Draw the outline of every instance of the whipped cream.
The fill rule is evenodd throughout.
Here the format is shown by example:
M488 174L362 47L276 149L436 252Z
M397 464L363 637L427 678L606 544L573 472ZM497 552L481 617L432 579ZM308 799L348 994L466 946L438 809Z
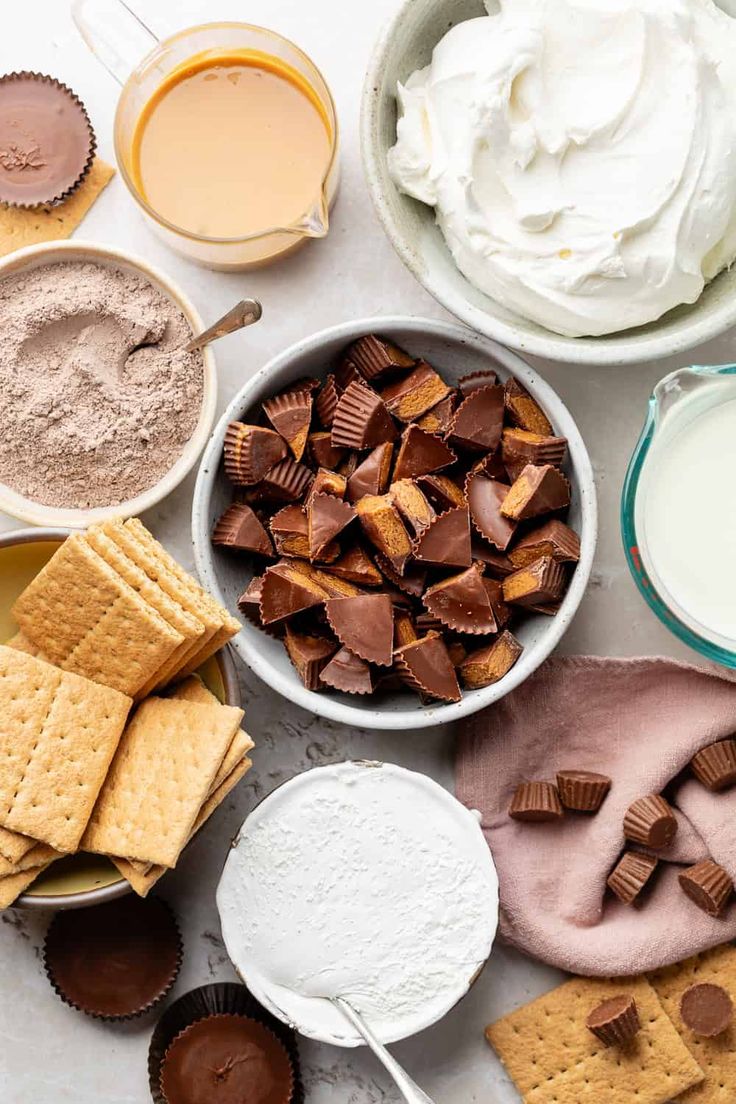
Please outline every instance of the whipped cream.
M494 866L476 817L430 778L387 764L344 763L307 772L274 791L246 820L226 863L217 896L224 940L233 964L260 1001L305 1034L343 1045L355 1045L360 1041L341 1013L324 998L343 995L364 1017L374 1032L386 1042L407 1036L437 1020L456 1003L490 953L497 918L497 881Z
M708 0L501 0L500 12L455 25L435 48L430 65L399 86L398 141L389 154L390 172L401 190L436 209L436 218L459 269L471 283L504 306L562 335L601 335L651 322L678 304L695 302L708 281L736 258L736 22Z

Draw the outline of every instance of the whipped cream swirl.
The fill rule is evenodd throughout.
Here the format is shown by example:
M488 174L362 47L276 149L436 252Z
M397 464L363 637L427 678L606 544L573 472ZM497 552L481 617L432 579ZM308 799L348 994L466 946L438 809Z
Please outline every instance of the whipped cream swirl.
M398 141L389 154L391 175L404 192L431 206L459 269L471 283L504 306L556 333L572 336L601 335L649 323L679 304L695 302L706 283L736 258L736 22L708 0L501 0L500 12L455 25L436 46L430 65L399 86Z

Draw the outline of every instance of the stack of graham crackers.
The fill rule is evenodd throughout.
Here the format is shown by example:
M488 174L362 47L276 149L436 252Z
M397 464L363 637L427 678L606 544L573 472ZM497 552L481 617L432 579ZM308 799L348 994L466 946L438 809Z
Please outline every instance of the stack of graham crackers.
M137 520L102 524L68 538L12 607L21 631L0 652L0 908L10 904L54 858L80 850L109 855L136 891L144 895L165 870L174 866L183 847L251 766L247 753L254 744L241 729L242 710L220 704L193 672L239 630L239 624L192 579ZM173 685L167 696L149 696Z

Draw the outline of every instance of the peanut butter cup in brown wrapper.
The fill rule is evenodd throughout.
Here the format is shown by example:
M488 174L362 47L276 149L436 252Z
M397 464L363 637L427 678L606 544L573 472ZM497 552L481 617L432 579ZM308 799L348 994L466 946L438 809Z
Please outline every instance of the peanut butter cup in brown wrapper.
M563 770L557 772L556 778L561 801L565 808L576 812L594 813L599 810L611 786L611 779L607 776L593 772L581 770Z
M330 660L320 673L320 682L324 685L345 692L363 695L373 693L376 685L370 665L346 647L344 645Z
M279 394L263 402L263 410L275 430L287 443L296 462L301 460L305 450L311 421L313 398L310 390L297 388Z
M233 483L240 486L251 486L259 483L272 468L288 455L287 443L274 431L264 427L235 422L231 422L226 429L224 441L224 464L226 473Z
M633 904L638 898L647 884L658 864L658 859L654 856L632 851L627 851L623 855L607 879L607 885L619 900L626 905Z
M337 648L336 642L320 636L298 632L287 624L285 634L285 646L290 659L306 688L315 691L320 689L320 673L334 654Z
M513 819L525 822L537 823L561 820L564 815L557 788L553 783L546 781L529 781L518 784L509 807L509 816Z
M719 792L736 784L736 740L731 738L710 745L702 749L692 758L690 766L697 779L712 792Z
M354 342L346 351L346 357L352 363L366 380L373 380L385 374L399 370L412 368L416 362L415 359L394 343L377 335L366 335Z
M424 697L447 702L460 701L461 693L453 663L443 639L435 632L431 631L425 636L416 641L398 648L394 653L394 666L402 681Z
M709 915L717 917L723 913L734 890L733 881L725 869L711 859L706 859L687 869L678 876L679 883L684 893L700 908Z
M84 106L72 90L52 77L33 72L22 71L0 76L0 202L22 209L57 204L69 197L83 181L92 165L96 148L96 138Z
M229 507L216 523L212 535L212 543L217 546L269 556L274 556L274 548L270 537L260 520L249 505L236 503Z
M657 850L671 845L677 830L677 821L671 808L665 799L659 795L648 795L637 800L630 805L624 817L623 827L625 837L629 840Z
M587 1028L608 1047L615 1046L626 1047L641 1029L640 1019L634 998L627 994L622 994L608 999L592 1009L586 1020Z
M459 632L475 635L481 635L496 632L497 625L487 590L483 584L482 571L478 565L474 565L465 571L435 584L427 589L423 598L423 603L427 611L438 618L446 626Z
M398 434L388 409L378 394L364 384L351 382L342 395L335 411L332 427L332 445L358 449L374 448L378 445L395 440Z
M305 495L315 476L310 469L287 456L269 469L262 479L258 491L263 498L277 501L296 502Z

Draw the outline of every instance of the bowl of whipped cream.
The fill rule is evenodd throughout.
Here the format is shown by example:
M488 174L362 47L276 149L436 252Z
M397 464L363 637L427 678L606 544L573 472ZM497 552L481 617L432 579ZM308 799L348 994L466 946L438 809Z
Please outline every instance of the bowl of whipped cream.
M584 0L406 0L376 46L366 78L362 114L362 143L367 181L381 222L402 260L436 299L475 330L522 351L568 362L617 365L680 353L736 325L736 101L736 0Z

